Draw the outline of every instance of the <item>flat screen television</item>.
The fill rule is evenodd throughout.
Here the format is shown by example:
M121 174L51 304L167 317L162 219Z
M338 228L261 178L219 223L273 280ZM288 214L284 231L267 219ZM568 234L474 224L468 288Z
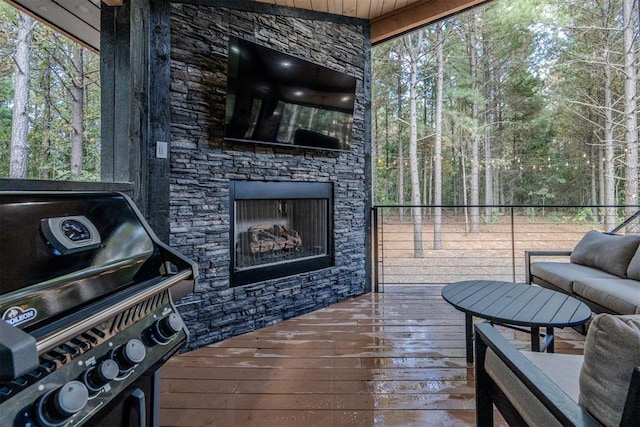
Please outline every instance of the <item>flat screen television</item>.
M352 76L328 68L236 37L229 37L228 77L224 136L225 140L306 147L334 150L346 150L350 148L356 85L356 79Z

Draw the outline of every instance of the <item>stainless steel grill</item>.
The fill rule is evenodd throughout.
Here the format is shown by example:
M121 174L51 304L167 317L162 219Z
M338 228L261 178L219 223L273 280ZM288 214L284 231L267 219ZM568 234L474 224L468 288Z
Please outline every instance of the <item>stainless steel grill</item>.
M131 200L120 193L26 193L0 192L0 315L3 320L0 324L0 425L53 427L85 424L90 421L90 425L157 425L159 367L186 343L188 332L173 302L192 291L198 276L196 265L159 241Z

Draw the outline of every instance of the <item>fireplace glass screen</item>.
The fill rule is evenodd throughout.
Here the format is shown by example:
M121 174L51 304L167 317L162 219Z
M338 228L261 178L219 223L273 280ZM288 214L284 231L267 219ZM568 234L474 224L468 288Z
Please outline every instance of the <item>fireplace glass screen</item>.
M285 263L313 257L324 256L328 255L327 228L328 199L283 199L281 200L236 200L235 205L235 225L236 271L274 264Z
M232 287L322 269L334 265L332 236L333 232L333 187L331 183L287 182L243 181L232 181L230 186L231 228L230 238L231 250L230 279Z

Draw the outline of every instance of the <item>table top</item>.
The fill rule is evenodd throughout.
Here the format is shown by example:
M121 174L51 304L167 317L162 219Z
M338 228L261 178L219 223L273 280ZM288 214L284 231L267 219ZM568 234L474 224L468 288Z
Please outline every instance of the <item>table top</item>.
M533 285L498 281L478 280L451 283L442 289L442 297L456 308L466 313L492 321L521 326L538 327L560 327L581 325L591 317L591 311L589 307L577 299L563 293Z

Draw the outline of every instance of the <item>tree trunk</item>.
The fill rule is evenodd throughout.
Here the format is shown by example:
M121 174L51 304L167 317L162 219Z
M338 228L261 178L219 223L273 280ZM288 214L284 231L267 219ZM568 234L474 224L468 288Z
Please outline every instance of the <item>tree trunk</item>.
M422 176L422 187L423 205L430 205L430 200L429 191L430 185L429 174L431 169L430 164L430 158L428 146L425 144L423 156L423 160L422 165L423 163ZM428 216L428 210L427 213Z
M441 224L442 220L442 133L443 108L444 62L443 40L441 23L436 24L436 59L437 63L436 84L436 106L435 129L434 156L434 203L435 207L434 212L434 249L438 250L442 248Z
M419 30L415 44L411 35L405 36L405 45L408 53L409 61L409 95L410 113L409 117L410 129L410 141L409 152L411 187L411 202L414 207L412 209L412 214L414 234L414 258L423 258L422 229L422 212L419 206L421 202L418 163L417 142L417 83L419 52L422 41L422 32Z
M479 164L480 160L479 147L480 142L479 127L479 112L478 103L474 95L472 103L472 120L471 139L472 143L471 166L471 232L475 233L479 231ZM474 12L471 19L472 23L469 36L469 46L470 72L472 84L472 91L475 95L478 89L478 70L476 45L477 41L476 37L478 13Z
M404 210L402 206L404 205L404 160L403 149L402 130L399 126L398 135L398 191L397 198L399 207L399 221L402 222L404 215ZM402 106L402 88L400 75L397 76L397 98L398 112L397 116L400 120L402 111L401 104Z
M384 123L385 131L384 154L384 161L385 171L390 167L389 150L390 143L389 126L389 109L385 107L385 125ZM385 173L384 186L385 184L385 194L391 194L391 183L388 175ZM390 104L388 96L386 96L388 106Z
M637 80L636 59L634 29L636 28L635 21L633 17L633 11L635 0L623 0L623 32L624 54L624 74L625 78L624 87L624 112L626 125L625 130L625 145L626 147L625 158L626 165L625 170L625 205L632 205L627 207L625 213L627 217L631 216L637 209L638 199L637 195L638 191L638 139L636 107L637 103L636 99L637 93Z
M606 203L605 169L604 160L604 147L600 146L598 148L598 163L599 195L599 205L605 205ZM599 216L600 217L606 213L603 211ZM599 218L600 222L604 218Z
M72 95L72 121L71 144L71 170L72 174L75 178L79 178L82 172L83 154L83 132L84 90L84 82L83 49L78 46L73 48L72 56L73 74L71 91Z
M289 121L288 126L286 141L293 143L295 134L296 126L298 119L299 112L300 108L297 104L293 104L292 107L291 116Z
M593 145L594 144L589 144L590 148L590 157L591 161L590 168L591 194L591 198L590 205L597 205L599 201L598 194L598 181L597 170L596 166L599 164L597 156L597 151ZM597 220L599 218L599 214L598 210L595 206L592 210L593 217ZM591 134L589 138L591 140Z
M52 109L52 84L51 73L52 63L50 55L47 53L43 78L44 103L43 112L43 133L42 142L44 167L41 168L41 178L46 180L51 178L51 167L49 166L51 157L51 131Z
M30 85L30 59L32 44L34 20L24 13L19 12L18 35L16 43L13 111L10 163L10 178L27 178L28 153L28 139L29 119L28 112Z
M465 147L461 147L460 152L460 167L462 179L461 178L462 188L462 204L464 208L465 228L465 233L470 232L469 227L468 210L467 185L466 164ZM477 210L477 204L471 207L472 212L475 207ZM478 231L476 226L476 231Z
M310 111L308 122L307 127L308 125L308 129L313 129L315 125L315 120L317 115L317 111L319 111L315 108L311 108Z
M615 227L616 219L616 209L612 206L616 204L615 189L614 160L614 133L613 129L614 125L613 121L612 100L612 68L610 61L610 48L607 40L604 51L604 103L604 113L605 117L604 130L605 160L604 158L605 200L606 209L605 222L605 226L608 231Z
M485 102L484 111L484 146L485 150L484 157L485 174L484 175L485 183L484 202L486 206L485 211L485 216L487 220L491 220L492 213L491 206L493 203L493 188L492 165L491 161L492 155L492 146L491 141L493 136L492 131L495 121L495 110L496 106L491 104L493 97L493 90L492 85L493 83L491 66L488 59L492 57L489 44L486 39L486 35L483 34L482 41L483 45L482 50L486 59L483 64L484 74L484 98Z

